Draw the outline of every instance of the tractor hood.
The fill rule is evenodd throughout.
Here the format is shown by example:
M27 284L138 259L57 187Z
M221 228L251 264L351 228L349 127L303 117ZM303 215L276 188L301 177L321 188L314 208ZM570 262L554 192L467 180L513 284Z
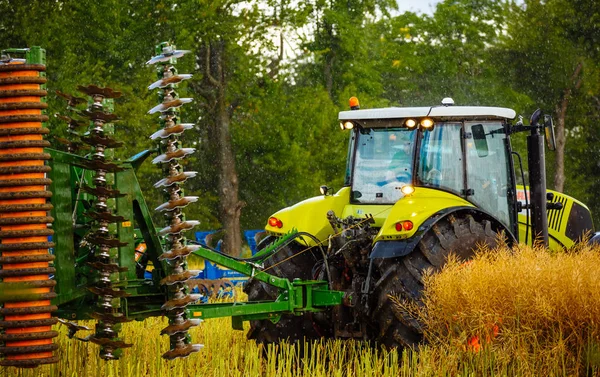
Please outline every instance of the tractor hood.
M320 240L324 240L333 232L332 228L327 219L327 212L333 210L338 217L341 216L345 206L349 203L350 191L350 187L344 187L333 195L323 195L305 200L276 212L269 220L274 218L278 221L273 221L276 225L272 225L268 222L265 228L268 234L277 235L281 235L294 229L312 234Z
M327 212L333 210L336 216L343 218L350 216L357 218L365 217L367 215L373 216L375 222L374 227L381 229L374 241L406 239L414 235L421 224L431 216L444 208L457 207L474 207L471 203L453 194L440 190L421 187L416 187L414 193L399 200L393 205L354 204L350 203L350 187L344 187L334 195L313 197L281 210L272 215L273 225L268 222L265 229L270 235L282 235L294 229L311 234L322 241L332 234L333 230L327 219ZM412 228L408 230L403 228L399 232L396 228L396 223L407 221L412 222ZM312 241L307 239L306 242L310 245L315 245Z

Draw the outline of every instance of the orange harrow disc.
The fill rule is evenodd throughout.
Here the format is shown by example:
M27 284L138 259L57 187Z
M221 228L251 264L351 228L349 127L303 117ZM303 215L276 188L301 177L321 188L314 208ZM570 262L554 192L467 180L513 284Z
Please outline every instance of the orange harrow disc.
M41 99L47 92L40 87L47 81L39 72L46 70L43 65L19 64L0 64L0 277L3 283L3 292L0 327L1 355L0 366L32 367L59 361L52 353L57 347L52 340L58 334L50 328L58 321L50 313L56 309L49 301L57 295L53 291L54 282L49 276L55 272L49 263L55 258L47 251L54 245L47 239L53 232L46 225L54 220L47 213L52 207L46 200L52 195L45 188L51 183L45 174L51 169L43 163L50 157L42 149L50 144L42 138L49 131L41 125L49 118L41 113L48 105Z

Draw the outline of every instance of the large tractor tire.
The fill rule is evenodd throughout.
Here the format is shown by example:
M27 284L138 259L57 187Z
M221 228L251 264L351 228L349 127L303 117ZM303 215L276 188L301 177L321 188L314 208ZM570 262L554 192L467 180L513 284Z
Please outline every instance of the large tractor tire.
M380 276L374 287L374 308L372 314L372 322L379 331L374 337L378 342L390 348L399 347L413 347L422 341L423 337L422 327L418 320L406 310L401 309L390 299L393 297L410 302L422 303L423 286L423 276L426 270L432 269L435 273L441 269L451 254L455 254L459 258L465 261L471 259L475 251L479 246L486 245L490 247L496 247L499 239L490 221L486 220L477 221L471 214L452 214L438 221L423 237L416 248L409 254L403 257L382 259L376 259L374 263L375 271Z
M305 314L300 316L290 315L283 315L276 324L269 320L260 320L250 321L250 329L247 335L247 339L255 339L258 344L267 344L286 340L292 343L306 339L317 339L323 335L318 329L310 314ZM295 242L293 242L265 261L265 268L276 266L266 271L270 274L291 279L297 278L305 280L313 279L312 272L314 266L322 260L320 253L314 249L309 251L301 252L308 247ZM248 296L248 301L275 300L278 294L277 288L255 279L250 279L244 289ZM259 244L259 250L275 238L270 237Z

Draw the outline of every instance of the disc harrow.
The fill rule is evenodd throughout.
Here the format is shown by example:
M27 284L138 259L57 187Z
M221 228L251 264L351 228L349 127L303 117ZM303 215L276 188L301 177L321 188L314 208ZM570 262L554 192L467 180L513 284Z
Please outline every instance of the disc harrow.
M50 144L42 138L50 131L41 123L49 118L42 112L48 107L43 98L47 93L44 88L46 81L44 64L30 64L27 60L5 58L0 62L0 278L3 284L0 330L0 353L3 358L0 362L2 366L32 367L59 361L53 352L57 347L52 340L58 334L50 328L58 321L50 314L58 308L49 301L57 295L53 291L56 282L49 277L56 271L50 264L55 258L47 251L55 245L47 238L54 233L47 225L54 220L46 212L53 208L46 200L52 195L45 187L52 182L45 175L51 169L43 162L49 158L42 149ZM43 62L43 49L35 51Z
M166 311L170 325L160 333L170 337L170 350L163 354L163 358L168 359L182 358L200 350L202 345L190 343L188 332L190 328L197 325L200 321L186 319L185 308L199 299L199 295L190 295L187 282L197 274L187 270L186 256L194 250L193 246L188 246L184 233L200 223L198 221L186 220L183 211L186 206L196 201L198 197L186 197L181 186L187 179L195 176L197 172L184 172L179 161L194 152L194 148L182 148L179 137L184 131L193 127L193 125L180 123L180 107L193 101L191 98L180 98L176 90L179 82L191 78L189 74L178 74L175 67L176 59L190 51L178 50L170 43L163 43L157 47L157 55L148 61L147 64L155 64L158 81L149 86L149 90L158 89L160 103L149 111L149 114L160 113L160 130L151 135L151 139L158 141L160 155L153 160L153 164L161 164L165 177L154 185L158 188L163 188L166 202L155 209L165 214L166 225L158 234L166 237L166 252L158 257L164 262L167 275L159 284L166 286L168 293L168 300L161 308Z
M108 88L91 85L85 87L79 85L78 90L91 98L89 107L85 110L76 112L79 117L86 118L90 125L88 132L81 136L81 141L91 147L91 160L85 163L85 168L92 172L92 186L83 183L79 189L95 197L93 205L84 215L92 221L92 229L84 238L84 243L89 250L88 266L96 273L87 289L97 297L95 311L89 315L98 321L95 328L95 333L87 339L100 346L100 357L106 360L119 359L120 349L132 346L119 339L119 324L129 321L120 311L120 299L128 296L118 275L128 270L119 266L115 248L127 245L112 236L112 224L127 221L124 217L113 213L110 199L120 196L120 192L111 187L111 174L121 169L118 164L112 162L107 150L123 145L107 134L112 127L111 122L117 121L118 117L106 109L105 102L120 97L121 93ZM73 106L83 103L80 98L61 93L69 102L69 107L74 110ZM82 122L66 116L60 117L67 122L70 129L81 126Z

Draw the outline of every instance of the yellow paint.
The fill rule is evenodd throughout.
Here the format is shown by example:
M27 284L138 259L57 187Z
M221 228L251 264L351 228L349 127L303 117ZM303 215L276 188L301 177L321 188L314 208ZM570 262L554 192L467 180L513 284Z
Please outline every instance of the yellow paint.
M332 209L337 217L344 218L350 216L363 218L367 215L372 215L375 221L374 227L380 227L381 229L375 240L403 239L412 236L417 230L419 225L441 209L458 206L474 206L470 203L452 194L438 190L416 187L414 194L403 198L393 205L355 204L349 203L350 187L343 187L336 195L314 197L281 210L272 215L282 221L284 227L280 228L267 225L264 230L273 235L281 235L294 228L300 231L310 233L320 240L325 241L329 235L333 234L333 230L327 219L327 212ZM411 220L415 227L410 231L396 231L395 223L403 220ZM310 246L316 244L311 240L305 239Z
M589 210L587 206L576 199L564 194L548 189L547 192L555 195L554 203L561 197L560 201L564 203L561 217L559 212L554 213L555 210L547 211L549 223L551 216L559 216L560 220L554 228L549 226L548 230L549 236L549 248L552 250L558 250L564 247L570 248L578 240L572 240L566 236L566 231L570 213L574 202ZM519 238L521 242L525 242L525 238L527 227L527 218L525 209L518 214L519 230ZM517 199L525 205L525 195L523 186L517 185ZM527 244L532 245L532 238L531 217L529 223L528 240ZM530 194L528 186L527 188L527 194Z
M131 221L126 221L121 223L122 227L131 227L132 223L131 225Z
M458 207L474 207L474 205L463 199L455 195L443 191L421 187L415 187L415 192L411 195L400 199L391 209L385 219L377 236L375 237L374 242L385 240L395 240L408 238L413 236L416 232L421 224L431 217L434 214L445 208ZM397 222L411 220L413 224L413 229L409 231L397 231L395 227Z
M300 231L307 232L313 235L320 240L324 240L334 232L327 219L327 212L332 209L339 218L344 208L348 204L350 195L350 187L344 187L334 195L313 197L281 210L272 215L283 222L283 228L273 227L267 224L265 230L269 233L275 235L280 235L288 232L294 228ZM316 244L311 240L305 240L311 245Z

